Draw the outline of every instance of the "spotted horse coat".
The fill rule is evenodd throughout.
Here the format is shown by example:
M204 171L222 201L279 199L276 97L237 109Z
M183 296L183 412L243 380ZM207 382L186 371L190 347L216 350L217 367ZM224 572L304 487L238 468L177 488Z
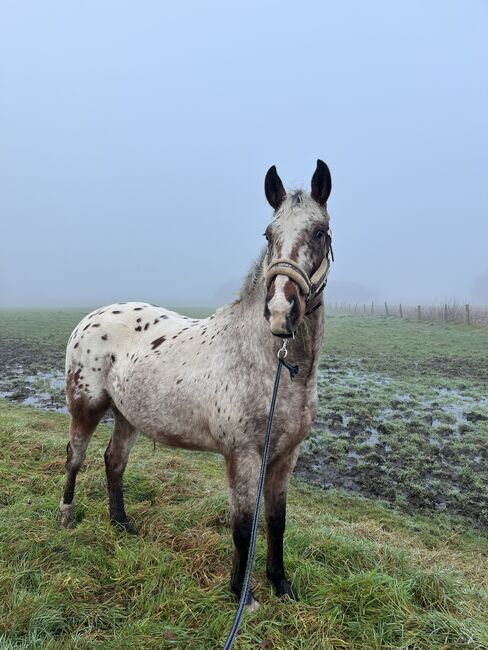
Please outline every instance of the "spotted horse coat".
M300 443L307 437L317 410L317 369L324 329L323 307L320 302L307 314L307 303L298 286L288 277L279 275L267 287L264 271L274 258L290 257L310 275L328 252L328 216L325 204L330 191L330 173L320 160L312 181L312 192L297 191L286 194L274 167L269 170L265 181L266 196L276 211L266 233L268 245L250 271L238 299L204 319L193 319L163 308L140 302L118 303L93 311L80 322L69 339L66 357L66 393L71 419L66 468L66 486L60 506L62 525L74 526L74 484L91 437L107 409L113 410L114 430L105 455L111 521L134 533L125 511L122 478L137 432L168 446L221 453L225 457L229 488L234 554L231 582L233 593L240 596L248 551L255 496L278 352L282 342L279 337L296 335L289 343L289 360L299 365L299 372L293 384L287 372L282 375L275 415L265 491L265 501L268 545L267 574L279 595L294 596L283 566L283 536L285 525L287 484L297 458ZM250 592L248 606L257 606Z

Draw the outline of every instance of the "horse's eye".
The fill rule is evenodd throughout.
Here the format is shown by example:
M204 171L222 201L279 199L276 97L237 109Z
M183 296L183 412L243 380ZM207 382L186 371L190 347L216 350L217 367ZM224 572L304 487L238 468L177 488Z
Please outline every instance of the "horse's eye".
M317 230L315 234L315 239L320 240L324 238L325 234L325 229L320 228L322 229Z
M266 239L268 242L269 243L271 239L270 235L267 231L263 233L263 235Z

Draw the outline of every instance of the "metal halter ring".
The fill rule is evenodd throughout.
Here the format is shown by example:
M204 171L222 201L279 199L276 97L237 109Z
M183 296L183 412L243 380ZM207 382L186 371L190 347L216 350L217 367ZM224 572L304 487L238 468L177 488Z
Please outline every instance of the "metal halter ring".
M282 346L278 351L277 355L278 359L282 360L286 359L288 352L287 347L288 339L284 339L283 342Z

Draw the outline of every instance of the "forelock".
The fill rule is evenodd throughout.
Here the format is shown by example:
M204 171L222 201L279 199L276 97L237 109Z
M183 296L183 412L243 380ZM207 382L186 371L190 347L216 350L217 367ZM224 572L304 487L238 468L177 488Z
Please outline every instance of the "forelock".
M296 222L300 221L305 227L309 221L316 221L326 217L326 213L311 196L308 192L300 189L288 192L284 201L280 207L276 212L274 216L273 223L277 225L284 225L292 219Z

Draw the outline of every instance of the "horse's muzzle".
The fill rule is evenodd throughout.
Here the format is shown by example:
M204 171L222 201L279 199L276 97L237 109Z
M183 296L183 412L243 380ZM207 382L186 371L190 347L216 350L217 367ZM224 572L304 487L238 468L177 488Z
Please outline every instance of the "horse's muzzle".
M298 291L292 291L284 300L276 301L271 300L266 302L265 310L264 314L269 323L271 332L274 335L283 338L288 338L292 336L302 320L302 316L304 305L302 305L303 300L301 300Z

